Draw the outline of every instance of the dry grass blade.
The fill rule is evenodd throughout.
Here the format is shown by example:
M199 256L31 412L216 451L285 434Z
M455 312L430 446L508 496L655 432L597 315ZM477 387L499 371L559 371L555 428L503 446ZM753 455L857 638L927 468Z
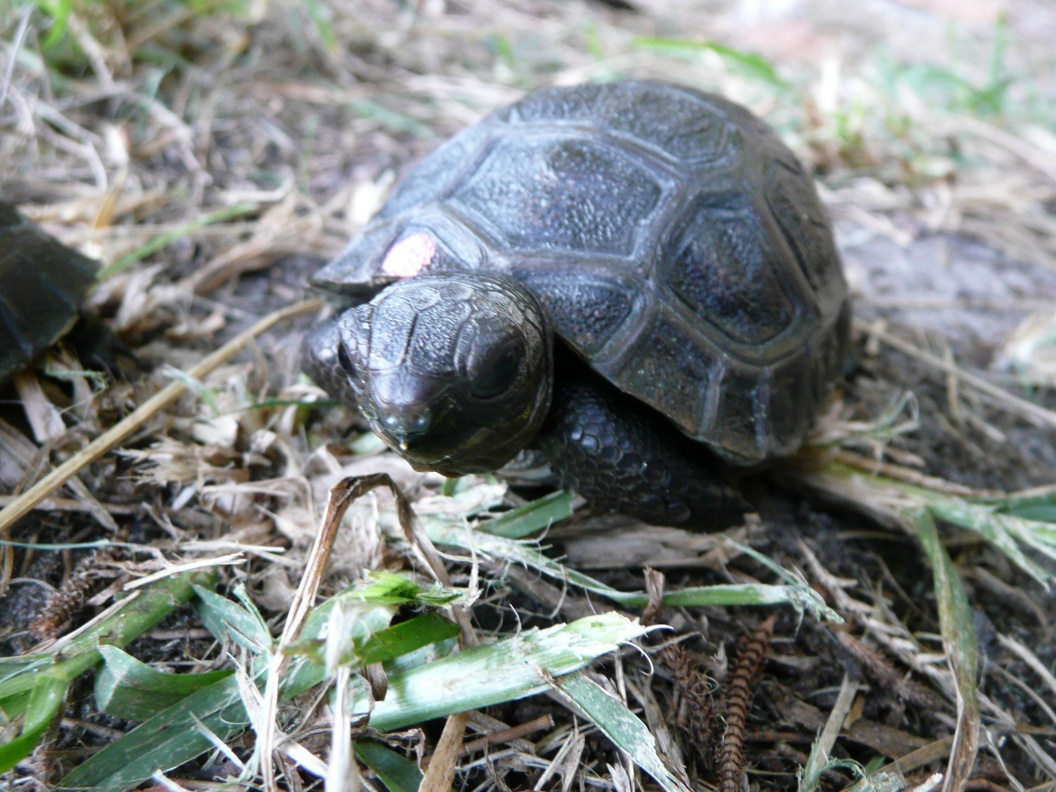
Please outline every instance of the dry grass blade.
M435 754L420 788L429 792L439 792L450 788L464 736L467 720L465 712L448 717ZM422 528L409 502L388 475L379 474L377 487L385 483L396 497L399 521L407 540L416 551L421 554L437 582L450 587L451 581L443 562L433 543ZM475 633L463 608L456 606L451 610L460 628L460 647L477 645Z
M827 452L828 457L832 460L872 475L878 474L913 486L926 488L934 492L958 496L979 498L1000 496L1005 493L989 490L977 490L933 476L927 475L901 465L876 459L840 449Z
M358 789L360 785L359 768L353 756L353 744L351 735L352 721L348 706L349 684L351 677L351 668L347 666L339 666L335 675L333 712L334 724L331 729L330 754L325 780L326 792L341 792Z
M948 756L954 740L953 735L949 735L926 745L885 765L878 770L877 774L897 772L902 775L908 774L926 765L943 760Z
M855 698L858 687L857 682L852 679L850 675L844 674L838 695L824 727L810 754L810 759L803 771L803 782L800 789L812 789L817 785L832 753L835 742L841 731Z
M1052 181L1056 183L1056 170L1051 157L1051 153L995 125L973 117L964 117L957 120L958 127L962 130L978 136L1007 150Z
M1056 428L1056 413L1039 405L1016 396L983 378L961 368L951 361L927 352L908 342L875 326L856 320L855 327L861 333L877 338L885 344L946 373L953 376L983 394L994 399L996 405L1030 420Z
M469 717L467 713L459 713L448 718L420 787L420 792L446 792L450 790L456 769L458 759L461 754L463 738Z
M384 483L381 476L351 477L343 479L331 488L326 510L320 530L317 534L308 558L299 588L290 609L279 644L280 650L297 640L306 618L315 602L333 545L333 539L340 527L342 518L354 501L367 491Z
M379 476L358 478L350 477L343 479L331 488L326 510L321 527L312 546L301 581L289 611L277 650L271 658L264 696L264 714L260 721L258 755L262 757L261 770L265 789L275 789L274 767L275 749L277 745L277 719L281 678L291 659L284 650L298 638L319 591L332 549L335 536L340 527L344 515L355 500L368 490L384 483ZM338 716L340 722L344 713Z
M83 468L99 458L131 435L178 398L187 388L186 381L174 380L125 418L116 424L33 486L0 513L0 533L4 532ZM187 380L199 380L235 356L255 338L276 324L294 317L318 311L322 303L317 300L308 300L274 312L260 320L217 350L187 372Z
M1056 676L1044 664L1032 650L1011 636L999 633L996 638L1001 645L1016 655L1036 673L1049 689L1051 694L1054 698L1049 700L1056 700Z
M434 546L419 526L410 502L388 474L380 473L364 476L344 478L331 489L323 524L314 541L299 588L290 609L277 651L271 660L265 694L265 709L258 751L264 759L261 767L265 789L274 789L274 765L271 759L277 744L277 718L281 679L290 659L284 650L297 639L318 594L336 535L345 514L354 501L370 490L380 487L387 487L396 498L398 519L408 541L421 552L434 578L443 585L450 586L451 580ZM447 747L435 771L431 767L422 788L449 788L465 732L466 717L460 714L448 718L440 743ZM469 622L461 608L452 607L461 628L463 645L476 642Z

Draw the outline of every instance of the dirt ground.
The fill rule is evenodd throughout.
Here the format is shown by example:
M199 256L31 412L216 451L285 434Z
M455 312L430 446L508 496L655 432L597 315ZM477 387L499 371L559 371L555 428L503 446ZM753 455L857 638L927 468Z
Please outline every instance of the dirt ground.
M672 626L684 642L611 657L593 668L648 724L691 789L842 789L857 781L855 767L898 769L901 788L937 788L963 748L964 719L927 555L893 515L896 505L817 472L828 461L961 497L1031 490L1043 501L1056 468L1053 332L1056 292L1056 7L1046 0L930 0L546 1L261 0L203 5L160 1L75 4L62 38L47 39L54 20L23 2L0 12L0 199L14 203L66 243L121 269L101 282L86 307L126 348L103 356L123 372L102 391L80 375L60 382L37 371L0 388L0 505L7 506L48 471L262 316L312 296L305 280L371 216L396 181L448 135L538 86L633 77L673 79L741 101L773 125L815 175L833 221L855 303L855 351L837 401L820 422L816 449L749 485L759 513L730 535L804 579L845 621L837 625L785 607L671 607L645 615ZM115 594L110 585L181 562L244 552L240 565L221 567L218 591L243 584L277 636L301 577L329 488L341 475L388 472L421 509L433 509L443 482L370 445L355 417L335 406L311 406L324 395L299 375L301 337L320 315L314 310L268 331L179 399L4 534L12 542L51 546L113 537L138 549L118 551L3 548L0 618L2 655L22 656L91 618ZM979 658L976 746L959 784L966 789L1056 790L1056 596L977 534L943 525L941 535L967 594ZM610 741L555 699L539 695L473 716L465 739L550 717L549 726L461 756L450 784L457 789L656 788ZM582 507L547 533L548 553L620 590L646 589L645 568L662 571L666 588L773 580L766 564L705 534L647 526ZM514 565L482 564L484 596L471 614L482 635L570 620L611 606ZM88 674L68 691L63 714L36 750L3 777L11 789L44 789L135 724L98 712ZM128 646L129 653L168 671L216 669L229 662L187 606ZM368 536L339 535L321 591L332 594L370 569L404 567ZM211 753L169 772L178 789L208 789L240 774L233 758ZM738 683L753 703L741 728L746 775L730 774L724 740ZM445 722L435 719L391 742L409 757L434 756ZM807 782L798 778L828 725L833 763ZM321 782L305 767L286 762L276 788L305 789ZM1056 572L1050 545L1024 551L1049 576ZM80 371L70 346L51 365ZM471 565L450 561L455 583L467 583ZM472 495L496 484L482 477L461 484ZM380 494L363 510L393 510L391 499ZM253 749L247 737L232 745L243 760ZM383 788L366 768L361 783ZM325 757L326 742L304 742ZM285 549L281 563L262 548ZM235 788L263 788L256 777Z

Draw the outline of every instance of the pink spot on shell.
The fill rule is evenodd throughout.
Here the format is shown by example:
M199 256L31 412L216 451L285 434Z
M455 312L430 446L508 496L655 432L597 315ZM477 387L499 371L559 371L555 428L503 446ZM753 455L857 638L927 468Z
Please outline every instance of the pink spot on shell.
M436 254L436 242L429 234L422 232L401 239L390 248L383 261L381 270L385 274L400 278L412 277L419 274L431 264Z

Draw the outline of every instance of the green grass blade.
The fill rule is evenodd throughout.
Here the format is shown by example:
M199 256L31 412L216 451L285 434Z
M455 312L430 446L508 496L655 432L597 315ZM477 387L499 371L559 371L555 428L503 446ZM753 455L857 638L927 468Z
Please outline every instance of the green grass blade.
M621 644L639 637L647 631L642 625L613 611L540 630L529 630L485 646L474 647L428 664L389 675L386 699L376 703L370 717L369 726L383 730L399 729L427 720L522 698L546 691L552 678L576 671L602 655L616 650ZM358 682L349 699L354 702L353 713L366 713L369 708L366 693Z
M359 655L358 661L361 665L387 661L406 654L427 645L436 643L458 635L460 631L459 625L435 612L430 612L387 628L375 634Z
M548 557L536 547L524 542L471 530L462 525L438 520L423 520L426 532L435 543L458 547L485 557L521 564L562 582L574 585L628 607L643 607L650 603L647 592L627 592L616 589ZM793 582L786 585L752 584L711 586L665 592L662 600L665 605L702 606L729 605L773 605L786 604L809 611L819 617L837 621L842 620L803 579L765 560L767 565L779 571L781 577ZM739 545L742 551L751 553L755 558L765 558Z
M321 0L306 0L304 6L312 23L328 51L335 52L338 47L337 37L333 29L329 5Z
M0 746L0 774L5 773L15 767L17 763L30 754L44 734L48 726L47 722L31 728L23 727L19 735Z
M920 787L907 788L905 778L899 773L884 772L859 779L852 785L846 788L846 792L916 792ZM800 792L813 792L824 787L818 785L813 787L800 786Z
M396 132L412 134L417 137L427 139L436 136L432 129L409 116L387 108L378 103L368 99L355 99L349 102L349 107L361 117L373 120L383 127Z
M824 491L835 492L846 498L851 491L868 509L874 496L878 507L878 513L890 517L893 512L909 520L916 509L925 508L936 518L979 535L999 550L1013 563L1047 589L1054 579L1051 571L1024 552L1026 548L1056 561L1056 526L1046 522L1028 519L1002 511L1007 505L1013 512L1021 504L1044 506L1044 498L1032 499L1014 495L999 499L971 500L880 475L864 475L859 469L836 462L827 464L820 475L805 477L808 483ZM896 498L902 503L893 510L889 504Z
M979 500L974 502L989 505L1001 514L1044 523L1056 523L1056 491L1048 491L1036 494L1026 493L1013 493L1000 498Z
M566 518L572 514L572 494L568 491L558 491L515 509L493 520L481 523L478 529L486 533L511 539L520 539L547 529L554 523Z
M385 663L385 668L388 673L402 672L414 667L428 663L449 655L458 650L458 642L452 638L424 647L393 659Z
M259 654L270 649L273 643L271 634L259 613L250 610L208 589L196 587L198 612L206 628L220 641L230 640L255 654Z
M1052 573L1024 552L1024 545L1052 558L1056 558L1056 530L1049 524L1001 513L992 505L975 503L959 498L931 493L917 493L927 505L928 509L936 518L978 534L984 538L1021 569L1042 585L1048 587L1052 580Z
M964 588L951 559L942 544L933 517L925 510L921 509L908 516L933 567L934 585L945 652L955 682L958 716L954 742L944 784L948 789L961 789L966 784L978 751L980 724L980 713L977 684L978 662L978 646L971 608Z
M246 215L257 210L257 204L241 203L230 207L226 207L196 219L178 228L157 237L141 247L123 256L102 269L98 274L97 281L105 280L123 271L133 264L162 249L171 243L188 235L200 228Z
M632 43L637 47L659 53L679 57L688 57L697 56L703 52L712 52L719 56L728 65L745 76L759 81L777 89L786 90L790 88L789 83L779 76L774 64L759 54L741 51L715 42L686 40L663 37L638 37Z
M825 789L824 776L831 771L844 770L860 780L846 790L848 792L899 792L903 785L898 783L894 788L877 786L871 788L870 783L883 783L885 776L868 777L866 768L854 759L835 759L829 756L827 751L821 746L820 737L812 744L806 764L797 770L797 792L820 792ZM893 779L894 775L889 776Z
M0 658L0 690L4 689L5 683L24 674L31 674L42 671L51 666L54 662L52 658L38 654L25 657L18 657ZM0 698L0 708L3 708L3 700Z
M390 792L418 792L424 776L416 764L380 743L359 740L354 747L356 757L368 767L375 772Z
M353 595L366 602L384 605L422 605L445 606L454 604L466 593L459 589L446 589L438 585L426 589L410 578L387 572L370 573L369 579L373 582L365 588L355 590Z
M122 737L106 746L68 774L60 783L63 788L85 789L90 788L95 792L121 792L149 779L156 770L164 771L183 763L212 748L213 744L202 729L202 725L225 741L242 731L249 724L235 676L229 676L184 698L176 704L163 709Z
M97 705L100 710L112 716L135 721L146 721L160 710L177 703L184 698L233 674L233 669L193 674L181 674L163 673L129 655L116 647L102 646L100 650L105 665L96 674L94 691Z
M154 772L177 766L214 747L203 727L225 741L243 731L250 724L235 677L231 675L185 696L155 714L73 770L62 783L77 788L91 787L112 792L127 789L149 779ZM409 578L382 572L365 585L352 586L316 608L306 620L302 647L320 639L339 605L355 609L362 623L357 626L366 635L381 635L397 605L436 602L447 604L460 597L460 592L437 587L423 588ZM207 624L220 635L236 635L251 652L262 643L261 636L251 637L258 627L258 620L245 608L210 591L198 589L201 599L196 600ZM324 682L327 675L319 652L307 652L295 657L283 682L282 697L286 700ZM415 624L419 634L446 635L452 629L432 619ZM401 644L411 646L418 642L398 633L389 636L386 644L390 650ZM259 652L254 668L263 668L268 655ZM149 677L153 685L163 684L156 675Z
M581 673L574 673L553 681L553 689L567 702L582 713L619 748L627 753L637 765L651 776L668 792L689 792L689 787L670 770L658 753L655 738L644 723L623 704Z
M478 647L390 676L388 693L371 713L370 726L385 730L400 728L425 720L546 691L549 679L581 668L597 657L646 632L641 625L612 612L543 630L529 631L491 645ZM149 779L154 772L177 766L214 747L202 726L226 741L250 725L235 677L229 677L188 696L160 712L84 762L63 780L63 786L119 792ZM300 684L282 686L285 699L325 680L324 667L298 657L304 671L290 671ZM357 677L353 694L358 712L369 711L367 694ZM326 621L326 611L311 625L318 631ZM306 637L319 638L319 631Z
M297 654L282 684L282 696L286 698L298 695L323 681L326 677L323 653L320 647L321 637L332 632L334 615L339 609L355 610L360 622L356 628L364 638L379 634L388 628L395 608L401 605L429 606L444 606L454 603L462 596L462 591L435 586L424 589L411 579L391 573L373 573L367 585L359 584L348 588L316 607L307 617L300 642L289 648L290 653ZM363 640L361 646L369 646L369 641ZM381 606L394 606L391 610Z
M82 673L99 662L101 645L123 646L135 639L193 596L192 580L205 582L214 580L214 573L209 571L166 578L145 589L137 591L113 607L91 627L61 639L46 651L4 663L0 685L0 706L9 722L23 716L22 732L0 748L0 763L7 769L31 751L56 713L68 685Z

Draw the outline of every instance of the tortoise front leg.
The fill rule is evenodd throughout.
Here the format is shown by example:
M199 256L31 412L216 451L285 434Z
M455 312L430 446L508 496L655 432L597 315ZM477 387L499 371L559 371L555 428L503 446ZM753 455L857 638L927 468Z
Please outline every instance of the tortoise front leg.
M744 513L753 510L737 489L722 479L723 467L705 446L686 438L670 423L591 372L558 378L550 414L537 442L562 484L580 493L599 509L616 511L654 524L679 525L708 531L722 529L738 522Z

